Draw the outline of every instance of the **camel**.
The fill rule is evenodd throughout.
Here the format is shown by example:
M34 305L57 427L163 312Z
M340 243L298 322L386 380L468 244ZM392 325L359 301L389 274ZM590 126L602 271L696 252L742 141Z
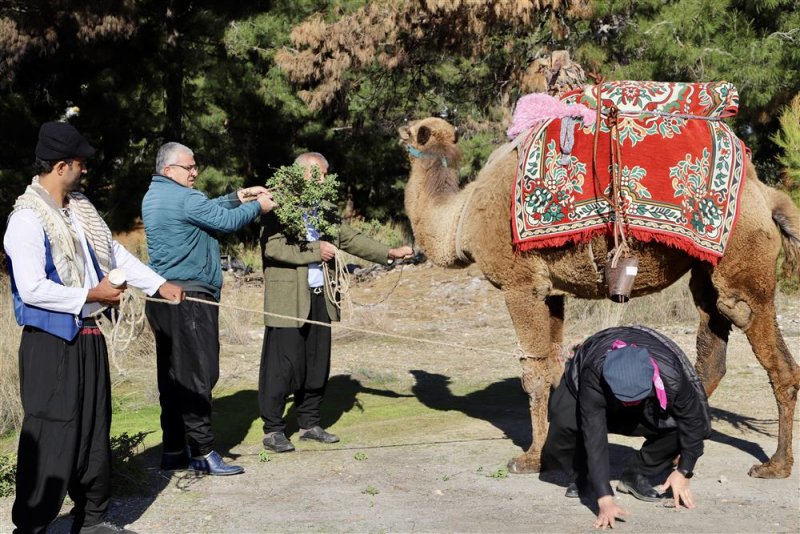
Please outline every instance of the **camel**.
M508 463L510 473L538 472L541 467L541 449L547 433L547 406L551 389L563 370L558 361L564 328L564 304L566 295L588 299L606 298L606 286L595 274L603 271L611 242L606 236L596 237L589 243L515 253L510 221L510 202L518 159L517 150L510 144L496 149L474 181L460 189L457 172L459 155L456 129L443 119L432 117L408 123L399 129L400 143L409 150L410 176L405 189L405 207L417 243L435 265L460 269L474 262L493 285L501 290L521 347L522 385L529 398L533 440L528 450ZM800 270L800 211L787 195L760 182L752 165L748 161L741 197L739 218L722 258L715 267L663 244L634 241L629 245L640 261L632 298L660 291L691 271L690 287L699 315L696 368L708 395L714 392L726 372L726 345L733 325L744 331L757 359L767 372L777 402L779 426L777 450L766 463L752 466L749 476L767 478L786 478L792 470L792 425L800 379L800 368L790 353L777 326L774 298L776 286L776 264L782 244L785 252L784 267L795 277Z

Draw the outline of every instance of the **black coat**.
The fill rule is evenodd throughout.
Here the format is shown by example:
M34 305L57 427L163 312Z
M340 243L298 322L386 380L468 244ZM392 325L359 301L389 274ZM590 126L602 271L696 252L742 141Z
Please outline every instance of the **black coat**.
M672 341L652 329L640 326L610 328L593 335L580 346L565 368L567 386L578 401L579 418L578 425L583 437L589 469L589 481L596 490L606 487L609 479L608 434L636 435L635 430L640 424L656 432L678 430L680 449L679 468L692 471L697 460L703 453L703 441L711 435L708 401L696 372L681 349ZM606 355L616 339L647 349L650 355L657 363L667 397L666 411L660 407L654 391L641 403L633 406L624 406L614 395L603 378L602 371Z

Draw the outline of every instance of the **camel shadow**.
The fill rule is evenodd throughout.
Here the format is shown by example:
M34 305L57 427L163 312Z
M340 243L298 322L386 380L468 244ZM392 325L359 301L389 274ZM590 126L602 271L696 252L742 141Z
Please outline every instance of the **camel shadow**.
M711 414L712 424L716 421L723 421L728 423L737 430L742 431L753 432L764 436L775 437L774 431L770 431L765 427L772 426L777 426L777 419L758 419L738 414L725 410L717 408L711 408ZM728 445L753 456L757 460L762 463L768 461L769 457L760 444L744 439L728 435L712 428L712 434L709 439L718 443Z
M392 398L414 397L413 395L398 393L392 390L380 389L365 386L358 380L349 375L335 375L330 378L327 385L324 399L321 406L320 423L323 428L331 428L343 415L355 409L363 413L364 407L358 398L358 394L367 394ZM287 422L286 435L290 436L299 431L295 404L291 403L284 418Z
M507 378L489 385L482 390L471 392L462 396L453 395L450 389L451 378L441 374L431 373L421 370L410 370L416 381L412 388L412 392L420 402L429 408L441 411L459 411L470 417L485 420L503 432L515 445L525 449L529 448L532 433L528 397L523 390L519 378Z

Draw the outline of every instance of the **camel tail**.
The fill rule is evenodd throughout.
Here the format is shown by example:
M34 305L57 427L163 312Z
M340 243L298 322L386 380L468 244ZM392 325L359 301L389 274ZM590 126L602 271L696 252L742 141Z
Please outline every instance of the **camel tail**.
M763 191L768 202L772 214L772 218L780 229L784 254L784 259L782 267L783 275L789 278L800 278L800 209L786 193L768 186L764 186Z

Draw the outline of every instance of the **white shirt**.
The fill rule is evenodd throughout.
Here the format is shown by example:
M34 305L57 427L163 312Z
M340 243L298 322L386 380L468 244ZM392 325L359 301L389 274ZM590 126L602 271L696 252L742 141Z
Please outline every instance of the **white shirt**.
M321 264L319 263L308 264L308 282L309 288L315 288L323 286L324 280ZM306 223L306 239L310 242L319 240L320 236L319 231L307 223L308 219L304 216L304 220Z
M11 260L14 280L21 299L24 303L52 311L68 313L85 317L102 307L97 303L86 303L88 291L99 283L88 249L88 245L83 231L72 214L71 219L81 243L84 257L84 286L80 288L67 287L47 279L45 271L46 256L44 239L45 232L35 212L29 209L16 211L9 219L3 242L6 253ZM153 295L166 280L150 269L114 240L112 246L112 253L116 266L124 270L129 285L142 290L149 295Z

